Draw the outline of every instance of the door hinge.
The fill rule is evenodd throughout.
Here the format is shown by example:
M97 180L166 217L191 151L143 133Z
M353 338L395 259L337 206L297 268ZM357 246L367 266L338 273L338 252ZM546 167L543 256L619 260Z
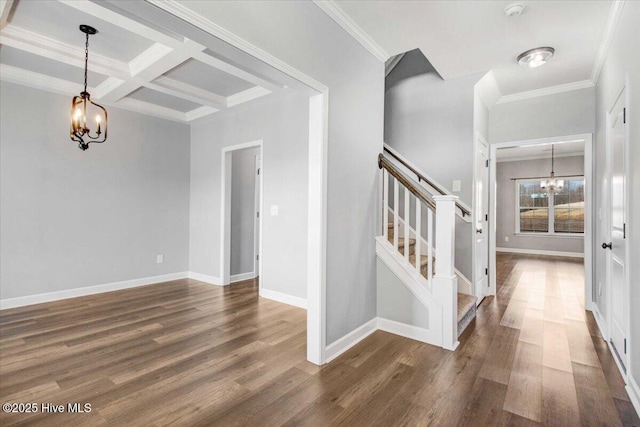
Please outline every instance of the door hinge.
M259 255L256 255L256 260L259 260Z
M257 175L260 175L260 168L258 168L257 173Z
M625 337L624 342L624 354L627 354L627 340Z
M626 124L626 108L623 108L623 124Z
M260 212L258 210L257 214L257 218L261 217L260 216Z
M489 160L487 159L485 163L485 167L488 167L489 165Z
M623 239L626 239L626 223L623 223Z
M488 268L485 268L485 275L488 275Z
M485 214L485 221L488 221L488 214Z

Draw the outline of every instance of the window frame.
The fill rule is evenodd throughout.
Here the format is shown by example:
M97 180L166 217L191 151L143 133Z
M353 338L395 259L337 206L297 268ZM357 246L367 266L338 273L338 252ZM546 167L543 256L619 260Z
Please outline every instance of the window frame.
M522 207L520 205L520 184L523 183L539 182L544 178L536 179L525 179L515 179L515 234L524 236L553 237L571 238L574 237L584 237L584 227L582 233L555 232L555 193L551 193L548 199L548 206L540 208L546 208L548 211L548 232L540 232L520 231L520 212ZM585 178L584 175L576 175L574 176L568 176L560 178L568 185L568 181L583 180L583 186L586 186ZM585 199L586 197L586 188L585 190Z

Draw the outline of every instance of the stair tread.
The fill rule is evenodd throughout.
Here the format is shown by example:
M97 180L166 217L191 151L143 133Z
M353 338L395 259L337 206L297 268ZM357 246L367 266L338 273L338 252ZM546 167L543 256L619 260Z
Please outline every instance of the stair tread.
M421 261L420 263L422 267L426 266L428 261L428 256L426 255L421 255ZM411 264L415 264L416 258L415 254L413 254L409 256L409 260ZM432 258L435 263L435 257L432 257Z
M398 240L399 246L403 246L404 244L404 237L398 237ZM411 245L415 245L416 241L414 238L409 238L409 244ZM393 243L393 237L391 237L390 236L389 241Z
M457 309L458 319L462 319L467 312L475 306L477 299L477 297L470 295L466 294L458 293L457 304L458 305Z

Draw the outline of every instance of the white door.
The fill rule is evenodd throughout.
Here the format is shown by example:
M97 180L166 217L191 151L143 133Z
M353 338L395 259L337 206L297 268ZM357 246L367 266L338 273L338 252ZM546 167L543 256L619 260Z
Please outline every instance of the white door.
M261 232L260 234L261 226L261 201L262 161L262 157L258 154L255 159L255 197L254 204L255 208L254 225L254 263L255 261L254 270L254 277L260 277L260 259L261 249L260 240Z
M474 279L475 287L474 294L478 298L477 303L478 305L487 294L489 284L488 277L489 254L488 247L489 242L488 235L489 190L488 185L489 180L488 167L488 146L479 136L477 139L475 193L474 227L475 245L475 270Z
M629 316L627 301L629 293L627 288L626 271L626 251L625 247L626 229L626 209L625 168L626 162L625 149L627 141L625 110L624 106L625 96L624 90L609 115L609 129L608 148L610 171L610 228L609 232L610 238L609 242L604 242L602 246L608 252L607 261L610 298L609 303L611 341L621 362L626 365L627 345L627 328Z

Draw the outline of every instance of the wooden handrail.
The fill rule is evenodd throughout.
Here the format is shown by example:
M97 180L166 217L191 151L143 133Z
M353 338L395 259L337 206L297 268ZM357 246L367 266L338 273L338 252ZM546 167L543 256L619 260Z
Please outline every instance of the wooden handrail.
M428 193L425 189L390 162L381 152L378 157L378 165L380 169L385 169L396 179L414 195L428 206L434 211L436 210L436 204L431 194ZM394 197L398 197L398 195L394 195Z
M423 181L427 183L431 187L436 190L439 194L443 195L447 195L447 193L440 189L439 185L438 185L420 173L420 172L410 165L397 155L386 147L384 147L384 151L388 153L405 167L410 170L413 174L417 176L418 182ZM456 208L460 210L463 216L470 216L471 212L466 208L460 204L461 203L456 202ZM381 152L380 156L384 156ZM380 159L379 161L379 167L380 165Z

